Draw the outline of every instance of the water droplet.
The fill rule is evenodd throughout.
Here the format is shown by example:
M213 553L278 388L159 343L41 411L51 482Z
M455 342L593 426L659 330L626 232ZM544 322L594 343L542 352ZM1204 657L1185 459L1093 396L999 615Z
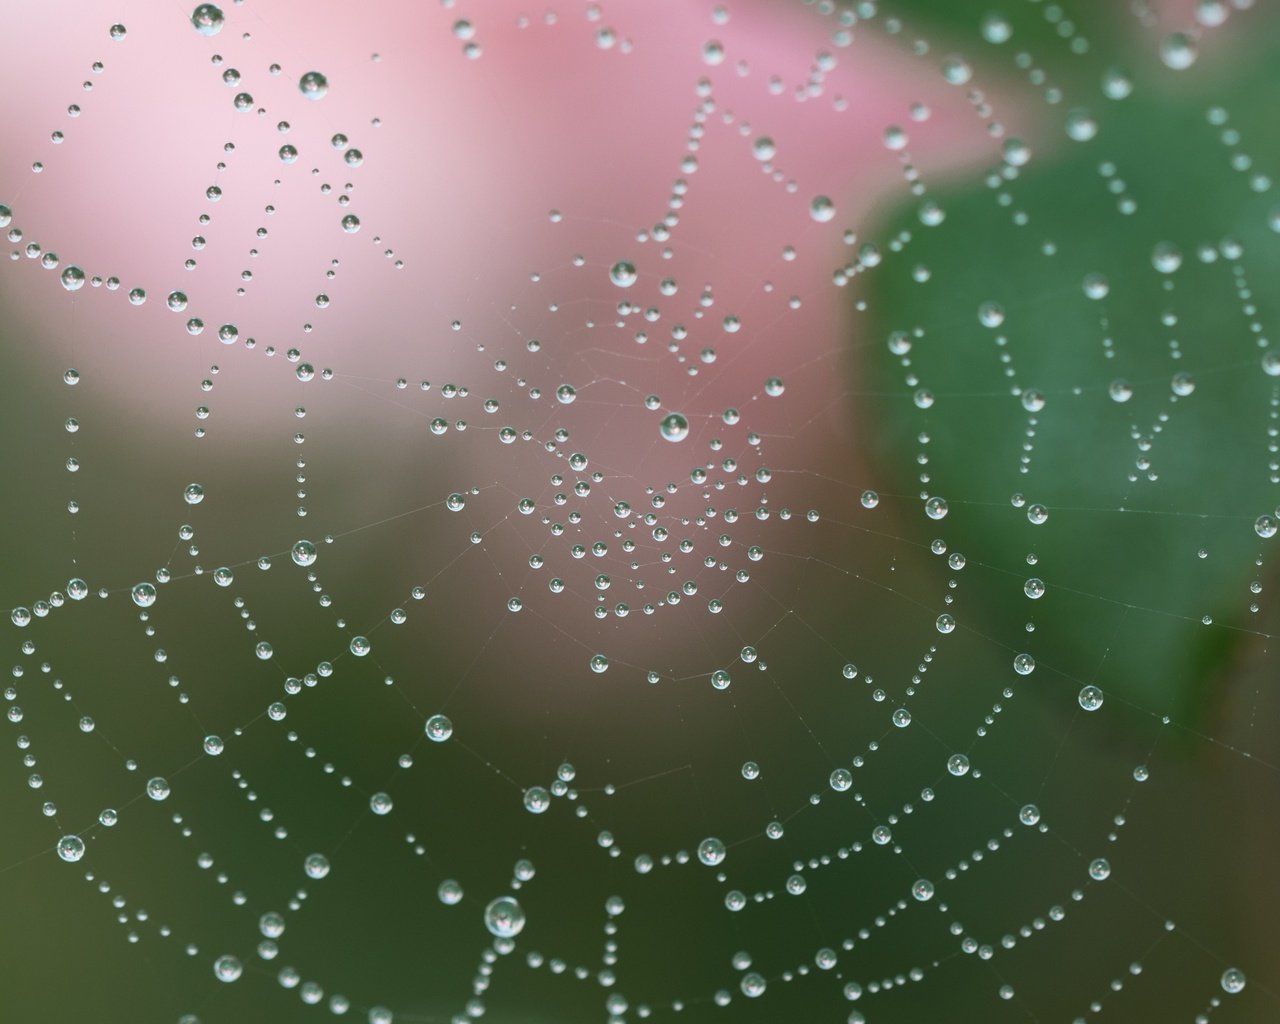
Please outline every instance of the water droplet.
M1160 52L1161 59L1166 66L1174 70L1184 70L1188 68L1196 61L1198 54L1196 43L1188 34L1180 32L1176 32L1167 36L1161 43Z
M952 55L944 59L941 66L942 73L945 81L953 85L964 85L972 78L972 70L969 64L960 56Z
M328 90L328 84L326 76L317 71L310 71L301 76L299 83L299 89L306 98L312 100L318 100L324 97Z
M1083 142L1091 140L1097 134L1098 123L1089 110L1085 108L1076 108L1068 112L1065 123L1065 129L1068 137L1077 142Z
M1090 273L1084 278L1082 283L1084 294L1092 300L1100 300L1106 297L1109 292L1109 283L1106 277L1099 273Z
M85 850L85 845L78 835L65 835L60 838L57 844L57 853L60 859L66 862L75 862L81 859Z
M442 714L434 714L428 718L425 724L424 731L427 738L434 742L443 742L449 739L453 732L453 725L450 719Z
M222 10L213 4L206 3L195 6L190 19L192 24L198 33L204 36L214 36L220 32L224 24L224 16Z
M1117 68L1111 68L1104 73L1102 81L1102 89L1105 96L1109 99L1118 101L1126 98L1132 93L1133 87L1132 80L1126 72Z
M1001 12L991 12L984 16L981 23L981 35L986 42L998 45L1008 41L1012 34L1012 27L1009 21Z
M825 223L830 221L834 218L836 210L834 204L830 198L819 194L812 199L809 208L811 218L818 223Z
M689 435L689 426L688 421L682 414L672 412L660 422L660 433L663 438L672 442L678 442L684 440Z
M1177 271L1182 263L1182 253L1173 243L1166 241L1161 241L1154 246L1152 252L1152 264L1158 272L1169 274Z
M1108 388L1109 395L1112 400L1118 403L1128 402L1133 395L1133 389L1127 380L1120 379L1113 380Z
M997 303L988 301L981 304L978 310L978 320L984 326L993 329L1002 325L1005 318L1004 309Z
M308 540L301 539L294 544L291 550L292 561L299 566L306 567L311 565L316 561L317 553L315 545Z
M456 880L446 879L439 884L437 891L437 895L441 903L447 906L457 905L463 897L463 888Z
M740 981L740 989L745 997L752 998L757 998L765 993L767 986L767 980L757 972L747 972Z
M612 265L609 272L610 279L614 285L625 288L630 287L636 283L638 276L636 268L632 263L625 261L619 261Z
M227 983L234 982L240 978L243 970L241 961L232 955L223 955L216 959L213 966L215 977L220 981Z
M525 924L525 914L519 903L511 896L502 896L491 901L487 906L484 913L485 924L490 933L499 938L510 938L520 933Z
M699 861L706 866L716 866L723 862L727 853L723 841L714 837L708 837L699 844L697 854Z
M1032 154L1029 146L1021 138L1011 137L1006 139L1002 145L1002 154L1004 159L1010 166L1017 167L1024 166L1030 159Z

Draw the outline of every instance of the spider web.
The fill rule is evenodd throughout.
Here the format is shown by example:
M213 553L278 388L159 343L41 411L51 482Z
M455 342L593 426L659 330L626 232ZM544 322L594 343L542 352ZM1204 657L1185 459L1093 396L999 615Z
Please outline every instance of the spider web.
M9 822L0 845L12 1013L58 1019L492 1021L1268 1019L1279 1001L1269 861L1279 758L1271 681L1280 358L1268 339L1277 258L1267 122L1276 82L1235 83L1228 62L1264 67L1274 18L1240 0L1092 15L1036 2L942 12L924 4L482 6L390 4L359 12L249 2L187 10L23 3L13 18L33 44L10 63L2 213L13 257L5 271L6 587L11 613Z

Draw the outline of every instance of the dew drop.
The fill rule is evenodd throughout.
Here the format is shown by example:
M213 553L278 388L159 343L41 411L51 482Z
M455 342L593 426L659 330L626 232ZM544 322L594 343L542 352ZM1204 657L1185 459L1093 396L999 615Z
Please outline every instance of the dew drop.
M636 268L632 263L625 261L619 261L612 265L609 272L610 279L614 285L624 288L630 287L636 283L638 276Z
M525 914L519 903L511 896L502 896L491 901L486 907L484 913L485 926L491 934L499 938L510 938L520 933L525 924Z
M984 16L981 23L981 35L986 42L996 45L1003 44L1011 38L1012 32L1012 27L1009 21L1001 12L991 12Z
M440 883L437 889L437 896L441 903L447 906L457 905L463 897L463 888L456 880L446 879Z
M972 70L969 64L961 57L954 55L945 58L942 63L941 68L944 79L947 83L954 85L963 85L970 81L972 74Z
M220 981L226 983L234 982L240 978L243 970L241 961L232 955L223 955L216 959L213 966L215 977Z
M327 876L330 870L330 864L326 856L319 853L312 853L304 859L304 870L306 875L313 880L320 880Z
M673 412L664 418L660 424L660 433L664 439L673 442L679 442L685 439L689 433L689 422L682 414Z
M708 837L699 844L697 854L699 861L706 866L716 866L724 861L726 854L725 846L720 839L713 837Z
M301 76L299 83L299 89L306 98L312 100L318 100L324 97L328 90L328 84L326 76L317 71L309 71Z
M811 200L809 208L810 217L816 222L823 223L831 221L835 215L835 206L830 198L819 194Z
M65 835L58 840L57 847L57 853L60 859L66 862L76 862L82 858L85 850L85 845L78 835Z
M453 725L450 719L442 714L434 714L427 719L424 728L425 734L429 740L439 743L446 741L453 735Z
M315 545L308 540L303 539L296 541L291 550L291 558L294 563L300 566L305 567L312 565L316 561L317 553Z
M1188 34L1180 32L1176 32L1165 37L1160 46L1160 54L1162 62L1172 70L1184 70L1188 68L1196 61L1198 54L1196 43Z
M209 37L219 34L224 24L224 16L222 10L213 4L204 3L195 7L190 18L192 25L199 34Z
M147 608L152 606L155 602L157 594L156 587L152 584L148 582L141 582L132 587L131 596L134 604L141 608Z

